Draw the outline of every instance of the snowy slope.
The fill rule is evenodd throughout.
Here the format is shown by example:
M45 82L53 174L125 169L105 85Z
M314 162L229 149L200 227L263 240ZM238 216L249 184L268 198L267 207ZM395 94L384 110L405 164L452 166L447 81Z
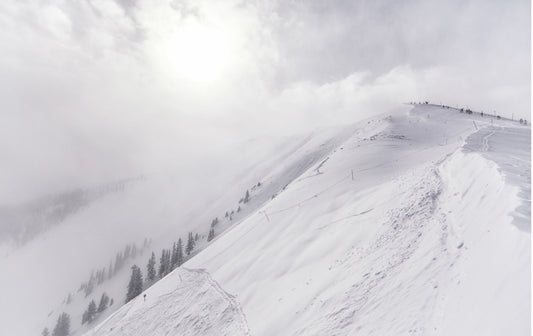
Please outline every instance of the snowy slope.
M290 164L279 163L282 171L296 167L289 183L271 200L262 199L248 214L187 263L148 291L149 303L139 297L87 335L106 335L112 328L118 335L141 334L180 334L182 323L196 319L215 324L206 329L186 329L187 335L203 335L220 326L220 334L229 335L249 332L254 335L500 335L504 334L525 335L530 334L530 196L530 129L515 122L465 114L453 109L421 105L411 110L363 122L338 131L339 135L329 148L307 160L305 155L294 159ZM235 296L222 317L218 300L207 293L198 300L206 303L183 312L188 306L187 299L180 301L182 295L180 274L191 274L208 274L224 292ZM143 318L139 324L126 316L135 306L135 316L166 314L165 322ZM228 314L248 323L241 329L226 329ZM190 283L192 294L202 290L205 281L200 275ZM172 309L152 303L159 300L173 300ZM265 185L274 180L266 177Z
M152 287L145 291L147 298L141 297L127 304L103 324L95 328L92 334L99 335L139 335L139 330L143 330L143 334L156 336L161 335L168 335L168 330L172 330L172 334L185 336L190 335L250 335L245 317L239 305L231 294L226 293L205 271L180 268L160 281L157 285Z
M153 250L159 259L161 248L167 248L180 237L184 240L189 232L198 233L201 237L195 252L204 246L212 219L217 217L221 220L215 228L217 236L233 224L254 213L295 178L319 162L350 134L347 130L323 129L310 134L283 138L259 138L227 148L201 160L193 161L183 157L179 167L169 167L156 174L149 174L119 190L99 194L71 211L59 221L50 220L28 223L40 228L25 244L17 247L0 243L0 266L3 275L0 279L0 287L7 289L2 296L3 316L0 325L0 335L38 335L44 327L53 328L59 314L64 311L71 315L73 335L80 334L96 324L81 326L82 314L92 299L97 302L104 291L116 302L96 320L100 322L124 303L131 264L136 263L144 272L149 255ZM151 248L129 261L114 278L106 281L87 297L78 291L81 283L87 280L92 270L108 266L111 259L127 244L135 243L140 247L146 237L152 240ZM247 189L253 198L246 204L239 204ZM223 217L226 211L236 211L231 219ZM70 292L73 296L69 305L64 301ZM33 218L31 213L24 217Z

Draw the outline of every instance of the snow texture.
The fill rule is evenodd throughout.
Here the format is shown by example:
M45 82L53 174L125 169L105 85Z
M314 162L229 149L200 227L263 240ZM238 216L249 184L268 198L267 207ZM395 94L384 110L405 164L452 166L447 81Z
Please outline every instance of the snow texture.
M6 294L5 302L12 308L6 316L9 321L0 326L0 334L35 335L66 306L58 306L46 317L46 305L27 305L37 295L45 303L76 286L80 280L49 274L59 260L76 275L89 266L105 265L113 251L110 242L121 245L152 233L155 251L193 231L207 236L212 218L219 217L215 238L208 244L203 236L189 261L145 291L146 301L142 295L122 307L128 275L125 271L107 285L106 290L118 303L97 319L93 331L79 325L80 316L73 316L73 335L193 335L529 335L531 307L531 128L512 121L431 105L419 105L343 127L317 130L309 135L276 140L268 138L251 141L234 151L231 159L214 164L203 182L201 202L197 198L176 202L175 184L184 178L150 177L121 193L106 196L1 260L0 267L21 279L16 290ZM30 274L41 273L46 291L37 291ZM73 302L80 314L92 297ZM27 324L15 323L24 310L30 317ZM32 262L41 266L29 272L19 266ZM94 245L101 247L91 258L83 256ZM56 244L72 254L50 253ZM237 202L249 189L250 201L243 205ZM15 277L6 277L0 280L7 289ZM148 255L135 261L144 268ZM230 220L223 214L238 208ZM112 230L121 235L105 235Z
M180 268L146 291L146 300L142 294L126 305L93 330L86 335L132 335L138 335L141 329L143 334L157 336L160 335L241 335L245 336L250 335L245 317L236 298L225 292L209 274L203 270L193 270Z
M185 267L207 271L227 291L237 296L246 317L237 309L230 309L237 322L247 320L252 335L530 335L530 152L530 128L505 120L498 120L477 114L467 115L455 109L421 105L409 111L362 122L341 132L328 143L336 145L308 156L298 156L288 164L280 163L280 172L292 171L291 180L271 201L266 201L186 263ZM166 319L162 329L157 328L158 322L145 318L133 327L126 307L99 328L134 328L138 334L179 334ZM212 303L211 294L199 298L204 305L197 305L193 316L210 321L220 313L211 307L220 299L217 295ZM172 294L174 302L171 312L187 309L189 301L177 291ZM171 274L175 286L180 283L175 276L193 270L183 269ZM154 286L154 291L172 287L166 280ZM276 183L276 175L269 175L261 183L268 185ZM187 335L203 335L201 330L188 329ZM235 331L225 332L221 323L218 335L233 335ZM181 314L172 321L179 326L183 323ZM162 305L157 311L162 315L168 308ZM148 308L141 314L151 314Z

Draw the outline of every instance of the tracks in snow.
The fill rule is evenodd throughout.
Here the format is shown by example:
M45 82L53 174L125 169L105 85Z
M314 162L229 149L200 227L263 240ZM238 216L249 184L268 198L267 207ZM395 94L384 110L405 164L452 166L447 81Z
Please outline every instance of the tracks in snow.
M178 268L154 286L144 291L147 295L146 300L140 295L117 311L102 323L86 334L88 336L135 336L139 335L164 336L170 335L191 336L223 336L251 336L246 317L234 295L227 293L204 269L194 269Z
M394 334L398 329L410 334L428 332L427 320L432 310L426 307L436 305L438 290L438 274L445 272L456 256L455 251L449 253L451 244L446 223L446 215L440 211L438 201L442 188L442 182L438 168L432 165L427 165L403 177L399 184L399 194L405 194L404 201L396 208L390 209L381 233L367 247L357 247L347 253L344 259L336 261L332 269L338 268L346 284L343 292L333 297L320 299L324 308L324 316L297 331L296 335ZM428 285L432 294L430 297L416 294L427 290ZM404 316L404 319L391 319L390 316Z
M481 151L486 152L488 152L490 148L489 145L489 138L495 134L495 132L493 131L487 135L483 137L482 142L482 147Z
M250 332L246 317L239 302L237 300L235 296L227 292L221 287L219 283L212 278L209 272L204 269L190 269L181 267L185 271L192 272L204 277L211 286L220 296L223 299L228 303L239 319L238 323L241 325L244 335L249 336L251 335Z

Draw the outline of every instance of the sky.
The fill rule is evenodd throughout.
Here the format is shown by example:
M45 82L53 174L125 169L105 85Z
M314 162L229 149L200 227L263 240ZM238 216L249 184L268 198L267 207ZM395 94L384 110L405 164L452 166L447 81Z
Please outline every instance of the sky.
M344 124L400 108L406 102L423 100L529 119L531 112L531 53L530 2L523 0L497 1L466 0L436 1L411 0L401 1L245 1L57 0L28 1L2 0L0 9L0 204L13 204L51 193L169 169L184 169L240 141L259 136L284 136L305 132L317 127Z

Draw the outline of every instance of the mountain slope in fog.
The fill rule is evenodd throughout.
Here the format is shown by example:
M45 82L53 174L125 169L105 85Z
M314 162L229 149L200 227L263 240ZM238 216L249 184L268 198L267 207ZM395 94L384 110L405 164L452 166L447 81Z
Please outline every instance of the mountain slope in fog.
M147 302L141 295L87 334L92 335L164 335L183 332L187 335L219 334L288 335L397 335L402 334L473 335L530 334L530 228L525 223L530 222L530 128L517 123L478 114L467 115L455 109L421 104L407 113L398 113L357 124L349 129L349 137L339 136L340 142L296 177L269 201L264 201L180 268L146 291ZM221 304L223 300L206 282L213 284L230 299ZM186 288L202 304L192 305L184 292ZM291 166L280 160L279 167Z
M0 334L30 335L40 333L45 326L52 330L60 313L65 312L70 315L72 334L79 334L90 328L124 304L131 265L137 264L146 276L146 264L153 250L159 262L161 248L168 248L181 237L185 242L190 231L199 237L191 256L204 247L214 218L219 218L214 228L216 237L236 223L252 214L282 191L293 180L321 160L350 135L348 127L343 129L322 129L306 135L281 138L259 138L233 147L196 162L189 161L184 157L179 168L170 168L157 174L149 174L125 187L90 198L95 192L80 192L82 197L72 198L84 202L71 202L69 197L65 204L78 204L56 221L52 220L30 240L16 248L0 243L8 253L0 255L0 266L8 276L0 278L0 287L9 289L3 296L3 303L11 308L6 313L5 323L0 324ZM86 295L83 286L93 271L107 270L111 262L114 266L117 252L124 253L126 245L136 244L138 252L125 260L121 269ZM89 325L81 325L83 313L91 300L98 302L104 291L115 303L98 316L96 321ZM244 204L241 200L248 190L251 199ZM64 204L53 201L45 204ZM152 242L146 247L145 240ZM232 214L225 218L225 212Z

